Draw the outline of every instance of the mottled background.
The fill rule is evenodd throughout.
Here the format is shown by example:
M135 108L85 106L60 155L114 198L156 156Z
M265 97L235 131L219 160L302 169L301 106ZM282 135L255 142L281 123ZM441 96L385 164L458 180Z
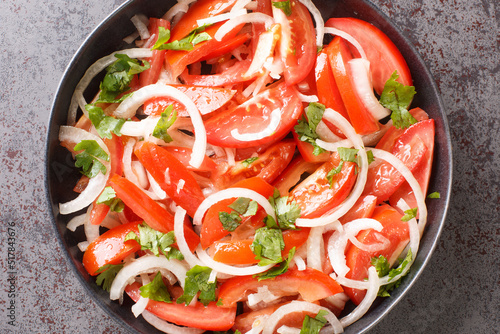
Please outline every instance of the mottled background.
M482 0L404 0L382 1L373 1L394 21L416 47L432 72L441 92L450 124L454 158L454 178L453 195L446 225L434 255L418 281L393 311L376 326L372 333L498 333L500 329L500 242L499 185L500 141L499 92L499 2ZM7 222L14 222L16 226L17 286L16 333L120 333L126 331L92 301L69 268L56 239L45 204L43 176L44 143L53 93L71 57L85 38L97 24L123 1L71 0L1 0L0 5L0 223L0 333L9 332L7 313Z

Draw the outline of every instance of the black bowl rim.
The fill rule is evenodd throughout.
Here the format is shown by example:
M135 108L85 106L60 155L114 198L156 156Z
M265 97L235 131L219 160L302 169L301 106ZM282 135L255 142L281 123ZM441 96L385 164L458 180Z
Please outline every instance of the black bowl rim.
M411 279L403 281L396 294L392 297L385 299L387 305L381 309L370 310L368 314L352 325L346 328L346 333L352 332L361 333L368 331L372 328L393 309L415 283L422 273L436 247L443 229L451 197L452 183L452 169L453 163L451 139L449 125L439 90L431 73L415 47L401 30L392 22L390 18L371 2L367 0L360 0L373 11L399 35L412 54L423 67L423 76L430 79L431 89L435 94L439 116L442 121L443 132L446 144L445 151L448 164L448 173L445 185L446 196L439 200L444 201L441 216L436 220L439 224L437 231L426 244L426 252L417 269L412 267L411 274ZM138 331L132 325L119 316L105 304L88 283L80 274L64 242L59 230L55 211L51 201L49 172L50 168L50 135L57 125L53 122L56 112L56 107L60 92L65 82L70 75L70 71L84 53L96 33L107 23L138 0L128 0L116 8L89 33L68 64L60 81L52 102L46 138L44 181L47 206L51 216L52 225L57 236L58 243L63 250L64 256L77 278L98 305L112 318L129 331ZM422 256L421 250L419 250L416 261Z

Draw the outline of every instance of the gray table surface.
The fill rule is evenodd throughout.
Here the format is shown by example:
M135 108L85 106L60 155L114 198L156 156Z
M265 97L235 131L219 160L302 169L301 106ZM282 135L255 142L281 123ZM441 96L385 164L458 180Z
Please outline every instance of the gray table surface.
M454 179L453 196L446 224L435 253L425 271L399 305L373 329L374 333L500 333L500 227L499 198L500 150L499 71L500 63L499 2L484 0L402 0L384 1L373 1L391 18L414 44L432 72L441 92L450 124L454 158ZM29 333L121 333L126 331L91 300L69 267L57 242L45 203L43 176L45 138L53 94L68 62L83 40L101 20L124 1L71 0L1 0L0 5L0 162L0 332ZM8 265L8 223L14 224L17 279L15 302L16 327L9 326L10 284L7 277Z

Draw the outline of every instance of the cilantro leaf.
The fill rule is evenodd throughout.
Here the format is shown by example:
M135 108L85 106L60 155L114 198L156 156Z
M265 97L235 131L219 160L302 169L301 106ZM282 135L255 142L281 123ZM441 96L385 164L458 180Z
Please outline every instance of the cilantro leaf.
M109 161L109 157L107 153L103 150L95 140L82 140L76 146L75 144L74 150L77 151L83 150L83 152L79 153L75 156L76 161L75 162L75 167L82 167L83 171L82 173L90 178L97 176L98 173L106 174L107 170L105 166L98 159Z
M169 50L188 51L192 49L196 44L212 39L212 37L207 33L202 31L206 29L209 25L204 25L197 28L192 31L184 38L180 40L176 40L169 43L163 43L159 45L155 45L155 49L160 50Z
M386 257L382 255L379 255L379 257L373 257L371 260L371 264L374 266L378 273L379 277L381 277L385 276L389 273L390 269L390 266Z
M366 152L368 160L368 164L372 164L370 163L374 162L375 159L372 151L370 150L366 151Z
M219 220L222 224L223 228L228 231L233 232L239 226L242 219L240 218L238 213L233 211L234 212L229 213L225 211L221 211L220 213L219 211Z
M199 299L205 306L211 301L216 301L215 290L217 282L208 282L212 269L208 267L196 265L191 269L187 273L185 281L184 292L182 296L177 299L177 303L179 304L184 302L187 306L191 302L194 297L200 292Z
M292 14L292 10L290 0L285 0L287 1L273 1L272 3L274 7L282 10L286 16L290 16Z
M164 112L162 112L159 120L153 131L152 135L155 137L160 139L167 143L172 142L173 140L167 131L173 124L177 118L177 111L173 109L173 105L171 105L166 108Z
M416 217L418 208L414 208L404 211L405 215L400 219L405 222L406 222Z
M315 318L312 318L308 315L305 316L300 333L301 334L318 334L322 328L326 325L327 321L325 317L328 313L328 312L324 310L320 310L317 314Z
M167 43L170 38L170 30L163 27L159 27L158 36L158 38L156 42L152 48L152 50L156 50L157 49L163 44Z
M255 257L259 262L259 266L263 266L275 263L278 263L282 261L281 251L283 250L285 246L282 233L280 229L270 228L266 226L256 230L254 240L251 246L252 251L256 255Z
M290 262L292 259L295 253L295 247L293 247L289 252L287 259L283 261L277 265L262 273L252 276L258 278L259 282L261 280L273 278L280 275L284 273L288 270Z
M256 157L252 157L242 161L243 162L241 162L244 167L247 167L258 159L257 155Z
M314 147L313 154L318 155L326 151L320 147L316 143L316 139L320 139L316 132L317 125L322 120L323 114L325 110L325 106L319 103L312 102L314 103L310 103L306 109L307 120L303 118L298 120L298 124L294 128L298 136L299 140L310 143Z
M418 121L409 113L408 108L416 92L414 86L406 86L396 81L399 76L396 70L387 81L385 85L379 101L385 107L391 110L391 118L395 127L399 129L402 128L406 128Z
M343 161L349 162L353 162L357 164L357 155L358 151L357 149L341 147L338 147L337 151L338 151L340 158Z
M155 301L171 302L171 298L160 272L157 272L154 279L149 284L143 285L140 289L140 295L145 298L148 298Z
M248 199L249 198L240 197L231 204L228 207L232 209L244 217L251 216L255 215L257 211L258 207L258 203L255 201Z
M118 136L122 136L120 131L125 121L124 119L117 119L110 116L106 116L101 108L96 106L92 104L87 104L85 107L89 114L89 118L96 129L98 133L101 138L105 138L112 139L112 133L114 133Z
M141 250L150 250L154 255L159 256L160 252L168 258L172 258L170 254L174 248L172 245L176 242L175 239L175 235L173 231L167 233L163 233L156 230L150 227L146 223L142 223L144 224L138 225L139 234L138 236L135 232L131 232L126 235L124 241L130 240L134 240L138 242L141 246ZM177 259L178 254L174 251L174 255Z
M98 286L102 286L104 290L109 292L113 281L116 276L123 266L123 264L116 265L108 264L99 268L97 272L95 272L99 274L96 279L96 283Z
M96 201L96 204L105 204L110 207L110 210L114 212L122 212L124 208L124 204L120 199L116 197L116 193L112 187L108 186L109 187L105 187L103 191Z
M275 188L274 194L269 199L270 203L274 209L276 214L277 222L270 216L266 217L266 226L276 228L278 227L282 229L297 229L295 225L296 219L300 217L301 210L295 201L288 203L288 196L280 197L280 193ZM279 226L273 226L277 223Z
M427 198L430 199L439 199L440 197L440 193L438 192L435 192L428 194Z
M344 161L341 161L338 166L333 168L328 172L326 176L331 188L332 188L334 179L333 176L339 173L342 169Z
M387 260L384 256L381 255L377 258L371 258L371 264L374 265L378 273L379 277L383 277L389 274L389 281L398 275L400 275L407 266L412 260L412 253L410 248L404 259L401 264L397 268L391 269ZM381 286L378 292L378 296L383 297L389 297L391 291L398 287L401 283L402 276L399 280L393 282L383 286Z

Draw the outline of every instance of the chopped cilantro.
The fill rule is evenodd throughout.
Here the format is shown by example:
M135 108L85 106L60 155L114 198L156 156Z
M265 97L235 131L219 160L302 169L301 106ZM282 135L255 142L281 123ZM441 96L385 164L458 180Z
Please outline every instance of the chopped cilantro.
M105 187L103 191L96 201L96 204L105 204L111 208L109 209L113 212L122 212L124 208L124 204L120 199L116 197L116 193L112 187L108 186L109 187Z
M171 298L160 272L157 272L154 279L150 283L140 287L140 295L145 298L148 298L155 301L171 302Z
M428 194L427 198L430 199L439 199L440 197L440 193L438 192L435 192Z
M274 7L282 10L286 16L290 16L292 14L292 10L290 0L285 0L287 1L273 1L272 3Z
M244 167L248 167L250 165L258 159L257 155L256 157L252 157L242 161L243 162L241 162Z
M270 216L265 219L270 221L266 222L267 227L274 227L273 224L278 224L280 229L297 229L295 225L296 219L300 217L301 210L295 201L288 203L288 196L280 197L280 193L275 189L273 196L269 198L269 202L270 202L274 209L276 214L277 222Z
M163 233L156 230L150 227L146 223L142 223L144 224L138 225L139 237L135 232L131 232L126 235L124 241L130 240L134 240L138 242L141 246L141 250L150 250L154 255L159 256L160 252L168 258L178 258L180 252L172 251L175 249L172 245L176 242L175 239L175 235L173 231L167 233Z
M173 105L171 105L166 108L164 112L162 112L159 120L153 131L152 135L155 137L160 139L167 143L172 142L173 140L167 131L173 124L177 118L177 111L173 109Z
M240 224L242 219L240 217L238 213L233 211L234 212L229 213L225 211L221 211L220 213L219 211L219 220L222 224L223 228L228 231L233 232Z
M404 211L405 215L400 219L405 222L406 222L416 217L418 208L414 208Z
M341 161L338 166L333 168L328 172L326 176L331 188L332 188L334 179L333 176L339 173L342 169L344 161Z
M103 150L95 140L82 140L76 146L75 144L74 150L77 151L84 150L75 156L76 159L75 164L76 167L82 167L83 170L82 173L90 178L97 176L98 173L106 174L107 170L105 166L98 159L109 161L109 157L107 153Z
M391 118L395 127L399 129L402 128L407 128L418 121L409 113L408 108L416 92L414 86L406 86L396 81L399 76L396 70L387 81L385 84L383 91L380 97L380 103L385 107L391 110Z
M199 299L205 306L211 301L216 301L215 290L217 282L209 282L210 275L212 270L211 268L197 265L190 269L187 273L185 281L184 292L182 296L177 299L177 303L179 304L184 302L187 306L191 302L194 297L200 292Z
M100 274L96 277L96 283L98 286L102 286L104 290L109 292L113 281L116 276L123 266L123 264L114 265L110 264L108 264L99 268L96 273Z
M290 262L292 259L295 253L295 247L293 247L289 252L287 259L283 261L277 265L262 273L254 275L254 277L258 278L259 282L261 280L273 278L280 275L284 273L288 270Z
M315 317L316 318L312 318L308 315L305 316L300 333L301 334L318 334L322 328L326 325L327 321L325 317L328 313L326 310L320 310Z
M337 150L342 161L351 162L357 163L357 156L358 150L356 149L341 147L340 146Z
M178 51L182 50L187 51L193 49L193 47L199 43L212 39L212 37L207 33L201 31L205 30L208 25L204 25L197 28L192 31L184 38L180 40L176 40L169 43L163 43L159 44L159 43L155 44L154 48L158 50L178 50ZM165 34L166 37L166 31Z
M157 40L153 47L151 48L154 50L158 49L161 45L167 43L170 38L170 30L163 27L159 27L158 36Z
M255 215L258 208L258 203L255 201L248 199L249 198L240 197L231 204L228 207L245 217Z
M379 257L371 259L371 264L374 265L378 273L379 277L383 277L389 274L389 282L398 275L400 275L412 260L412 253L410 248L407 254L401 264L397 268L391 269L387 260L384 256L380 255ZM378 296L385 297L389 297L391 291L398 287L401 283L402 276L399 280L393 282L383 286L381 286L378 292Z
M366 152L368 160L368 164L372 164L370 163L374 162L375 159L372 151L370 150L366 151Z
M280 229L270 228L266 226L256 230L254 240L251 246L252 251L256 255L255 258L259 261L259 265L262 266L281 262L282 260L281 252L285 246L282 233Z
M306 109L307 120L304 118L298 120L298 124L294 128L298 136L299 140L310 143L314 147L313 154L318 155L326 151L320 147L316 143L316 139L320 139L316 132L316 128L318 124L321 120L323 116L325 110L325 106L319 103L313 103L310 103Z
M114 133L118 136L122 136L121 135L120 131L125 121L124 119L117 119L113 117L105 115L103 109L92 104L87 104L85 107L89 114L89 118L96 129L98 133L101 138L105 138L112 139L112 133Z

